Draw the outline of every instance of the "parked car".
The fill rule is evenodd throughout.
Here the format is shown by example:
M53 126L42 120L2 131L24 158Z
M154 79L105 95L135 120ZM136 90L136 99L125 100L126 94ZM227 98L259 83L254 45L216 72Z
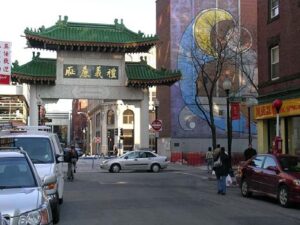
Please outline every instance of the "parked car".
M238 172L236 177L241 189L242 196L247 197L251 196L254 193L258 193L262 194L278 199L281 206L288 207L292 203L300 203L300 158L295 156L287 155L259 154L251 159L245 162L243 162L239 165Z
M22 127L18 129L14 130L0 131L0 141L2 146L18 147L22 147L27 153L34 165L42 181L45 176L52 176L52 175L56 178L54 182L48 185L45 189L49 199L52 211L53 219L54 223L58 223L60 216L60 209L59 204L63 203L64 178L63 165L63 151L57 135L53 133L47 131L46 126L37 126L33 127L30 126L26 127Z
M150 151L134 150L136 151L130 151L119 157L117 157L105 160L100 164L100 168L108 170L110 172L114 172L116 173L121 171L119 170L150 170L154 172L158 172L162 169L167 168L168 164L168 161L166 156L160 156Z
M25 151L17 148L0 148L0 208L1 216L0 220L2 225L19 224L51 225L53 224L50 204L48 199L44 192L44 188L56 181L55 176L45 176L42 182L34 166Z

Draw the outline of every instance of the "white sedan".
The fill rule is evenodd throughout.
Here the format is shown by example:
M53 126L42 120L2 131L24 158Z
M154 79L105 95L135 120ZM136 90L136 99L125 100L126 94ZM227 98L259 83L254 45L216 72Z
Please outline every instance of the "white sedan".
M108 170L109 172L113 172L117 173L121 170L150 170L154 172L158 172L162 169L167 168L169 162L166 156L160 156L150 151L138 150L134 150L136 151L131 151L119 157L113 158L106 160L105 160L100 164L100 168Z

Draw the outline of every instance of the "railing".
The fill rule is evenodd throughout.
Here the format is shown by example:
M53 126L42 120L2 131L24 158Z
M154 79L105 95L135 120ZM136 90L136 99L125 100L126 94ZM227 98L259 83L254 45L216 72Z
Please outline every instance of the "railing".
M171 157L170 161L174 163L179 163L194 166L199 166L204 165L206 164L205 159L206 152L186 152L172 151L171 153ZM238 165L240 161L243 161L243 153L237 152L233 152L232 155L232 165Z

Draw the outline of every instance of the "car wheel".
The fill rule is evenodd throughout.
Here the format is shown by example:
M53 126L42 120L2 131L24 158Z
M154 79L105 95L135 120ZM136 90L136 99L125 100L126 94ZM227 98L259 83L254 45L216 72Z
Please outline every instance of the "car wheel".
M252 194L253 193L249 191L249 186L247 181L245 180L247 179L243 179L242 181L241 188L241 193L243 197L250 197Z
M278 200L281 206L286 207L288 207L290 204L289 199L289 195L288 188L284 185L283 185L279 187L278 194Z
M111 167L112 172L116 173L120 172L121 169L119 165L117 164L113 164Z
M160 171L160 166L157 164L153 164L151 167L152 172L156 173Z
M56 201L53 206L52 209L53 223L56 224L59 222L60 216L60 210L59 203L60 202Z

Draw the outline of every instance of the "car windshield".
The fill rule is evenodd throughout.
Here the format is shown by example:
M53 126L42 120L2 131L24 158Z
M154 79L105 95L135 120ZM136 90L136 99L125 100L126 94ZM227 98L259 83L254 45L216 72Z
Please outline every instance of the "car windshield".
M11 147L22 147L24 151L26 151L33 163L52 163L53 161L53 156L52 154L50 142L48 138L44 138L40 137L39 138L29 137L16 137L9 141Z
M283 170L289 172L300 172L300 158L294 157L283 157L279 159L280 164Z
M27 158L20 158L13 157L11 158L0 158L0 189L17 188L31 187L35 187L38 185L37 184L32 171L26 159Z

